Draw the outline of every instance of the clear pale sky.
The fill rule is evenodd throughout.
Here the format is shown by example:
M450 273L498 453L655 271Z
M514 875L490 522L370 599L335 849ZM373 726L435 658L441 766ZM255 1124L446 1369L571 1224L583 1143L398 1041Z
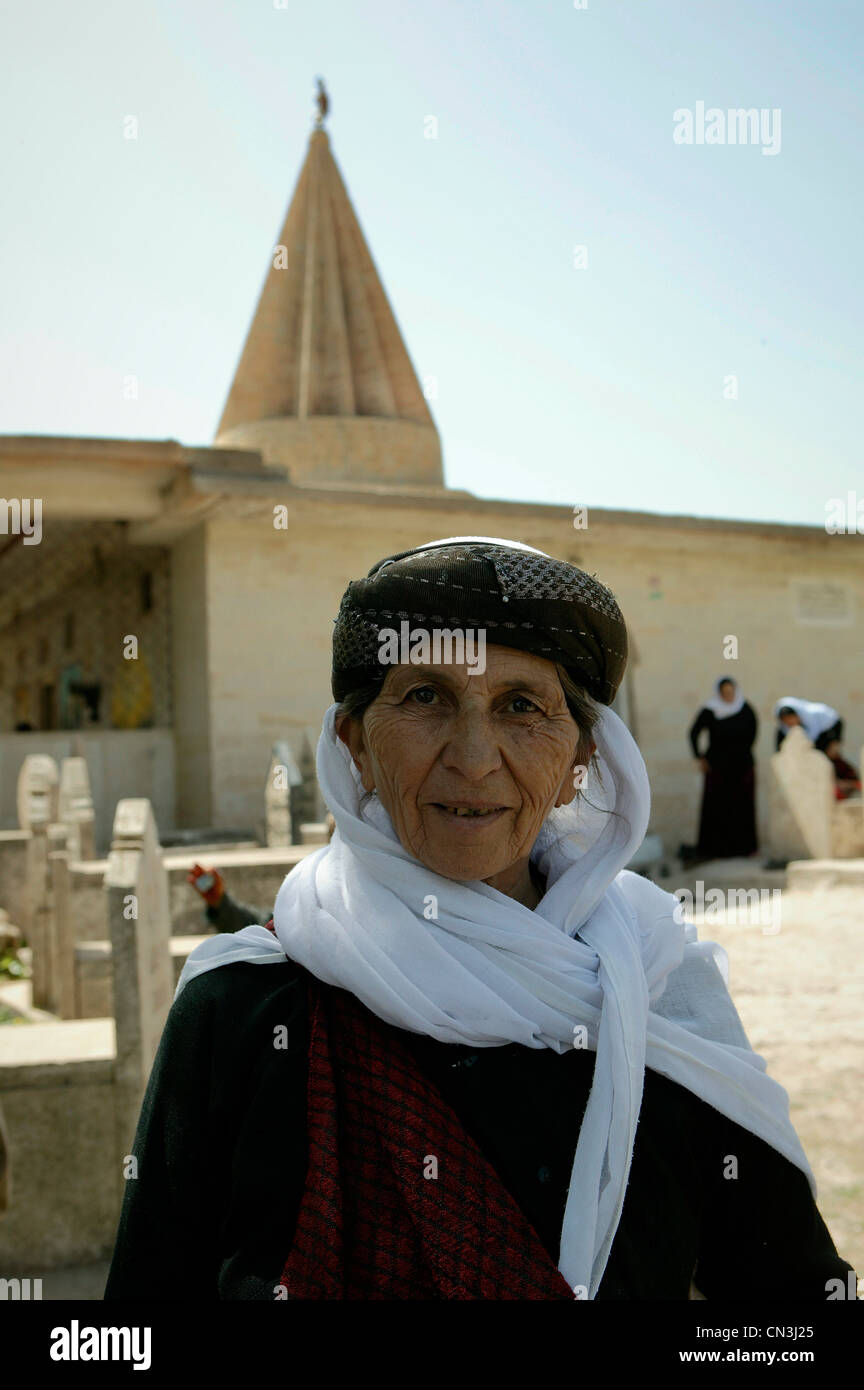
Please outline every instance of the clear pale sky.
M211 441L312 127L315 75L323 74L331 95L330 140L419 375L438 383L431 406L442 435L447 484L490 497L823 525L829 499L864 490L862 458L862 40L864 8L859 0L620 0L593 0L581 11L569 0L363 0L272 1L94 0L7 7L0 22L3 204L0 432ZM760 145L675 144L673 112L705 107L781 109L779 154L765 156ZM139 378L139 400L124 400L124 378ZM124 117L138 118L139 139L124 139ZM726 377L738 377L738 400L723 398ZM574 268L574 246L587 247L587 267ZM438 119L438 139L423 138L429 115Z

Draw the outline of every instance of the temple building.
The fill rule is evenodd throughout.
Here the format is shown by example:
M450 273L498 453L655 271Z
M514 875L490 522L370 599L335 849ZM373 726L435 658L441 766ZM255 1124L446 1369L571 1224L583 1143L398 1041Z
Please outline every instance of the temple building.
M633 657L615 706L629 724L646 757L653 793L652 827L671 846L693 837L701 782L685 731L721 673L734 675L761 718L757 757L773 752L772 705L786 692L830 703L845 716L852 756L864 740L863 575L861 535L827 533L821 517L811 527L701 518L488 499L445 486L439 433L320 119L311 137L212 446L191 448L172 440L0 435L0 829L16 826L15 784L24 754L84 752L89 762L100 847L106 848L116 800L133 795L150 797L160 830L259 828L271 746L284 739L309 760L328 703L331 626L344 588L382 556L439 537L480 534L520 540L595 573L615 592L628 622ZM41 508L39 543L15 522ZM574 502L590 487L590 473L573 470Z

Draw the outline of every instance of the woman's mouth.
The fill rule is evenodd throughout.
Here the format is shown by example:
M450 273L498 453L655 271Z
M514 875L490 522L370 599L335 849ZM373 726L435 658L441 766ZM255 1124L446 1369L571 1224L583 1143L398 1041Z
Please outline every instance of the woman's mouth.
M451 804L433 803L434 808L451 820L478 821L487 822L495 819L510 808L501 806L495 807L486 806L474 807L463 804Z

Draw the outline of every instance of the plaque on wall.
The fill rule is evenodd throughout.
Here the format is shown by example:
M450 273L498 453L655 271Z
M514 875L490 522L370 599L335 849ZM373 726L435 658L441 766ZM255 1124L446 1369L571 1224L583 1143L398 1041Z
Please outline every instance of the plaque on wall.
M841 626L851 625L854 619L853 598L850 585L843 583L818 580L800 580L793 583L794 617L798 624Z

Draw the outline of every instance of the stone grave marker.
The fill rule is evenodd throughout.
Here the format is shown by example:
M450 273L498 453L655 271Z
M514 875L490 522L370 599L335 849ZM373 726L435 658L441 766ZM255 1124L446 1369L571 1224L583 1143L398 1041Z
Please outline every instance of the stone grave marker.
M21 925L32 953L32 1002L35 1007L48 1010L52 1008L52 970L50 905L49 901L48 826L56 821L58 802L58 771L56 761L48 755L35 754L26 756L20 770L17 786L17 807L20 826L30 832L26 847L24 911Z
M273 744L265 791L266 841L268 846L286 847L299 842L299 819L295 825L297 809L296 801L297 791L302 785L303 778L294 758L290 745L284 740Z
M94 812L87 761L84 757L74 756L62 759L60 774L58 818L68 828L70 858L75 861L95 859L94 836Z
M305 730L300 760L300 768L303 776L302 799L302 820L312 822L323 821L327 811L317 779L317 749L321 731L309 725Z
M75 948L75 933L70 907L69 849L60 841L56 848L49 848L50 896L52 963L52 1009L61 1019L70 1019L79 1017Z
M148 799L122 799L117 806L105 877L111 945L116 1035L115 1083L117 1094L118 1139L122 1155L130 1153L143 1095L175 991L170 951L170 921L167 878L152 808Z
M772 856L778 859L832 858L832 823L835 800L833 767L826 755L814 748L801 728L793 726L785 736L779 751L770 758L768 786L768 837Z
M24 758L19 774L17 786L17 814L21 829L32 829L34 825L47 825L57 820L59 797L59 779L56 761L48 755L30 754Z

